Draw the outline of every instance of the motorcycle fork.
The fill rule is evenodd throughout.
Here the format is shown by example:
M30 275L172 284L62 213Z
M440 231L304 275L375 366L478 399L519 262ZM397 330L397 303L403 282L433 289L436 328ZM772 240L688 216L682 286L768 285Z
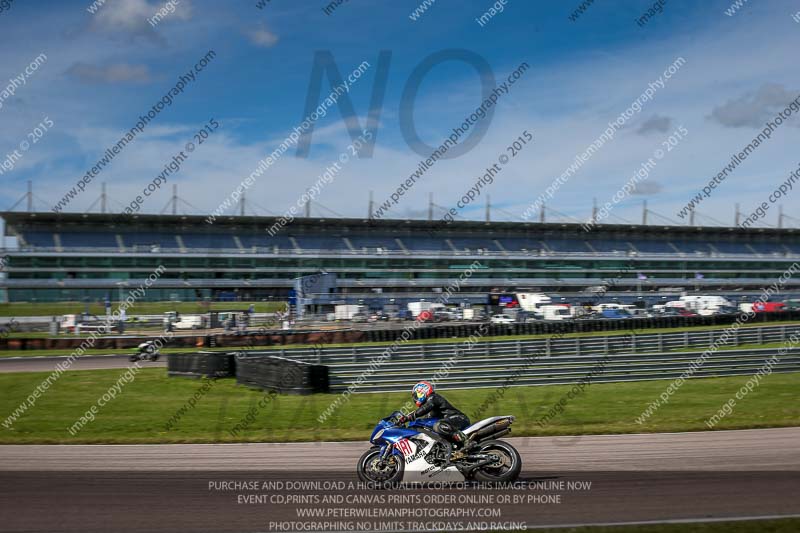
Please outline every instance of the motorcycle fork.
M386 464L390 456L394 446L392 443L387 443L382 452L380 457L379 466L383 468Z

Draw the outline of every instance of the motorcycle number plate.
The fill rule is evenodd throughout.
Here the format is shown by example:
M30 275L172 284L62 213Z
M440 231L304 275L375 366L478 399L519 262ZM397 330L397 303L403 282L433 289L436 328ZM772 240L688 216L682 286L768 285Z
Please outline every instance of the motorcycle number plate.
M406 438L397 441L396 446L403 454L406 458L413 454L413 448L411 444Z

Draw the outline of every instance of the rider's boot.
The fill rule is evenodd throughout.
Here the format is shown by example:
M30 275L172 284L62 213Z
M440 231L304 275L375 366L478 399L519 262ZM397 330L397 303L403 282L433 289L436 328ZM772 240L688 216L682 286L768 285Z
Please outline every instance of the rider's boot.
M462 458L466 455L466 451L469 444L469 440L465 434L461 431L457 431L452 435L451 439L459 448L451 453L450 457L450 461L454 461Z

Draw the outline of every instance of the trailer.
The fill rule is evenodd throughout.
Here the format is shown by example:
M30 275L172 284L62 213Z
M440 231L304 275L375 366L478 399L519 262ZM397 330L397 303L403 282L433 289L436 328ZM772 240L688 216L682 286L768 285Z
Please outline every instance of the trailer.
M364 313L365 308L363 305L345 304L336 305L334 311L334 316L335 320L352 320L355 315Z

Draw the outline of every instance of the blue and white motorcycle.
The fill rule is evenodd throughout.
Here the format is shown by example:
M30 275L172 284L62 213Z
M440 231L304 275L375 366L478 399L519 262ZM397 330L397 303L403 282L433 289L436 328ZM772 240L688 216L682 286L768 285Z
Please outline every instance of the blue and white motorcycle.
M464 430L469 440L463 449L452 450L452 444L432 429L437 420L432 418L421 418L410 423L407 428L396 424L402 414L398 411L378 422L370 439L373 446L362 455L357 466L358 478L365 483L380 486L389 486L400 483L481 481L486 482L510 482L516 480L522 469L521 457L515 447L497 438L510 433L514 416L499 416L488 418L476 423Z

